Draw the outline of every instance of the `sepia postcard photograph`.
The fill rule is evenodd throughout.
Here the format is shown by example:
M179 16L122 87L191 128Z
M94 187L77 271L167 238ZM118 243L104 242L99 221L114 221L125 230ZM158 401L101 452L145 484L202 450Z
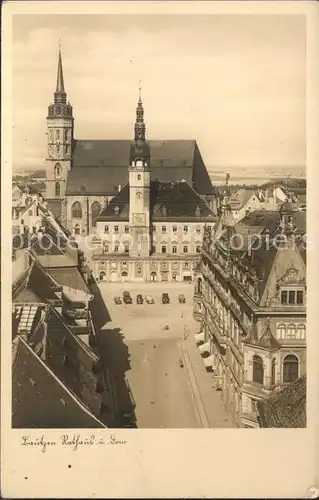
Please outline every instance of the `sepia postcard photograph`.
M48 475L48 456L66 476L85 473L85 464L105 455L115 478L131 467L125 488L113 485L108 493L93 485L84 487L83 494L118 496L221 495L237 497L235 485L226 489L229 454L236 448L230 467L247 454L255 467L262 447L266 453L259 469L275 468L282 492L300 497L315 481L314 412L318 412L318 369L310 369L319 353L310 317L316 309L316 263L318 206L312 170L314 149L309 143L309 96L314 96L309 74L310 33L314 28L315 11L310 1L303 12L301 2L271 2L250 3L212 2L145 2L101 3L77 2L7 2L4 29L4 74L3 94L10 119L5 124L3 168L3 244L11 249L2 257L2 269L7 278L1 301L7 300L6 328L2 317L2 368L6 387L5 422L15 443L12 447L25 463L15 480L7 444L3 472L10 498L25 496L32 480L31 460L39 460ZM195 475L173 486L172 470L165 487L161 485L165 468L177 460L177 483L195 466ZM251 496L269 495L259 482L258 470ZM45 478L31 490L34 498L44 498ZM220 462L211 477L201 483L200 474L207 475L213 460ZM289 467L303 461L297 478ZM75 492L70 486L59 490L65 498ZM235 475L244 481L244 462ZM145 474L158 458L147 480ZM80 458L83 464L69 471ZM265 3L272 4L274 11L268 12ZM77 475L78 489L84 479ZM312 97L312 114L317 101Z

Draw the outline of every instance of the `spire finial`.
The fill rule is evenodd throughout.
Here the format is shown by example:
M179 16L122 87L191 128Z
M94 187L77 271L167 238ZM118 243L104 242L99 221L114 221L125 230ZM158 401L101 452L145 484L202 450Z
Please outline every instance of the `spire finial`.
M59 38L59 51L58 64L57 79L56 92L60 92L65 93L64 86L63 72L62 65L61 46L61 42Z
M140 103L142 102L141 97L142 86L141 85L141 80L139 80L139 103Z

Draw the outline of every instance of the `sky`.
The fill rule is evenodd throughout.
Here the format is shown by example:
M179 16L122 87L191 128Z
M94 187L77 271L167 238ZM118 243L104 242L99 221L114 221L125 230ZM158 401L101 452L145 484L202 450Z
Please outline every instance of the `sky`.
M148 139L196 139L209 170L221 167L278 167L306 166L305 95L306 76L305 69L305 25L303 16L265 15L182 15L98 15L14 15L12 65L13 87L13 169L45 168L47 107L52 101L55 88L59 40L61 41L65 87L74 112L75 122L75 137L81 139L129 139L133 137L133 126L140 79Z

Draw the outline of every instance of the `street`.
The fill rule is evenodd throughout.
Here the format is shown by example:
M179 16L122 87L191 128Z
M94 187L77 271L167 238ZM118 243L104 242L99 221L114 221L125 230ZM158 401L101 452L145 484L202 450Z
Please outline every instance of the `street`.
M125 373L136 405L135 410L137 428L197 428L201 426L188 374L187 368L178 366L181 355L180 343L183 339L185 332L195 333L196 325L192 317L192 301L193 287L188 285L169 283L140 284L130 283L101 283L99 287L111 319L104 328L102 334L106 337L108 330L120 331L129 353L129 368ZM124 290L129 290L133 299L133 304L114 304L114 296L121 296ZM155 304L136 304L136 296L139 292L142 296L151 295L155 300ZM170 294L170 304L162 304L161 295L164 291ZM179 304L178 296L182 292L186 298L186 304ZM165 323L169 326L169 330L164 329Z

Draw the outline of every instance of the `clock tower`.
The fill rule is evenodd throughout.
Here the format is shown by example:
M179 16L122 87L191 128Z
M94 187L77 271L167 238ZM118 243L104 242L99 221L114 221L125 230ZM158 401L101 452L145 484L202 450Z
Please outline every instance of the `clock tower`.
M141 90L140 88L138 104L136 110L136 121L134 127L134 140L131 145L130 154L129 181L130 210L129 217L129 221L131 236L130 257L149 257L151 250L151 232L150 209L150 178L151 174L150 167L150 149L145 137L144 111L141 96Z
M46 160L47 166L46 199L57 199L62 201L65 197L65 190L68 172L71 166L72 147L74 126L73 112L72 107L68 101L64 86L61 49L59 50L56 90L54 94L54 99L53 103L49 105L47 120L47 155Z

